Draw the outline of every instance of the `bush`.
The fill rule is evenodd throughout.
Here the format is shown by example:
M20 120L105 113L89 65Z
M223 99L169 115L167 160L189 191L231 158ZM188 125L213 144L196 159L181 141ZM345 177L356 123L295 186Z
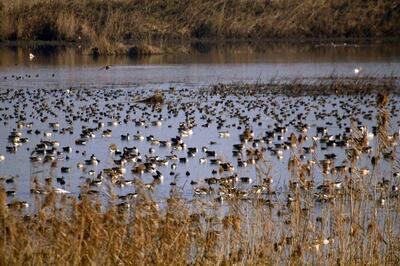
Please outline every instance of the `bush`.
M199 38L210 37L211 33L211 23L209 22L200 22L199 24L194 27L191 33L191 36L197 38Z

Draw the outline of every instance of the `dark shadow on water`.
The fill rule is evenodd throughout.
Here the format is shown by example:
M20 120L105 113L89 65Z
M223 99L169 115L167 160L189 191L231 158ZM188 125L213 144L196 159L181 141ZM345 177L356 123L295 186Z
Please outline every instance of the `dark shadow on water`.
M48 57L53 56L60 53L65 53L66 48L65 46L57 45L43 44L45 45L40 45L32 47L32 53L33 53L39 56L43 56Z
M332 41L320 43L316 42L303 42L299 43L289 42L227 42L202 42L196 41L183 43L162 43L153 45L166 52L160 55L150 55L139 56L133 51L127 55L109 56L91 56L93 53L90 47L81 47L77 44L54 43L50 42L40 43L0 43L0 67L4 67L21 64L62 66L99 65L158 64L193 64L270 63L282 64L291 63L335 63L358 62L398 62L400 58L400 42L356 42ZM29 56L31 51L36 57L30 61Z
M195 51L199 53L209 53L211 51L212 47L213 46L209 43L199 42L194 42L193 44L192 42L191 48Z

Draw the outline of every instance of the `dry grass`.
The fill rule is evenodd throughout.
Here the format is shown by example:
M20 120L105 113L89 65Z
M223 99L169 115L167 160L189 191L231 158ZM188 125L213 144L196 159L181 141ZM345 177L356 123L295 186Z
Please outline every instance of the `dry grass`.
M208 38L241 39L280 38L361 37L376 37L399 36L400 4L395 1L331 0L326 1L304 0L232 0L206 1L194 0L190 1L166 0L59 0L0 0L1 23L0 28L0 39L19 40L54 40L77 41L84 40L94 42L104 38L109 42L144 41L150 43L152 39Z
M302 78L287 80L283 79L273 78L267 83L253 84L243 84L239 83L235 84L222 84L214 85L210 93L226 96L232 94L239 96L243 95L245 90L246 97L247 96L261 95L267 93L286 95L294 97L304 96L333 95L362 95L381 92L389 92L395 94L400 94L399 82L399 77L396 76L376 77L371 76L345 77L333 75L319 78ZM205 88L204 91L209 91L209 88Z
M230 182L220 185L219 191L224 192L226 203L221 210L220 203L207 197L195 197L190 201L180 196L180 188L174 187L165 203L157 203L148 189L137 178L135 186L137 193L121 202L109 188L107 204L100 205L98 199L83 189L79 201L72 197L61 197L56 195L49 184L48 193L44 198L37 197L36 211L29 215L21 211L17 203L7 206L4 188L0 190L0 265L33 264L62 265L66 264L127 265L257 265L282 264L301 265L305 264L328 265L395 265L399 262L400 234L399 226L400 200L399 192L392 189L384 180L398 184L398 177L393 177L393 172L398 170L398 161L391 162L389 169L383 159L375 161L373 171L365 175L361 169L361 158L369 155L365 153L365 133L354 126L349 143L346 170L339 172L326 171L330 164L318 163L314 165L305 164L298 158L302 145L295 136L291 137L291 156L288 167L290 173L288 190L276 193L268 181L270 165L262 158L258 161L256 185L243 193ZM391 135L389 117L386 108L387 94L380 94L377 98L378 113L377 142L374 158L383 158L385 153L396 150L397 136ZM324 171L324 181L322 187L313 187L315 171ZM337 187L333 181L341 181L341 186Z

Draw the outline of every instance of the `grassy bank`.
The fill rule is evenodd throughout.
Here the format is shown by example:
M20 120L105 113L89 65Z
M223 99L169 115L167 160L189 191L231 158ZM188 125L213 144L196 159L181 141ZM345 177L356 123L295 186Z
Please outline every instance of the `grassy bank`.
M383 37L400 35L400 5L394 1L331 0L323 1L301 0L239 0L203 1L197 0L187 1L170 0L166 1L110 0L36 0L30 1L0 0L0 40L59 40L94 43L98 46L107 48L110 44L134 41L143 41L148 43L151 39L220 39L305 38L324 38Z

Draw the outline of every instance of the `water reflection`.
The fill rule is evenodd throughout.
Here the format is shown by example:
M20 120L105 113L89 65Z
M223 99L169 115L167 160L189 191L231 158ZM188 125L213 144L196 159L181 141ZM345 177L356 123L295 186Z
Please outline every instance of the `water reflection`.
M101 56L97 58L90 57L89 50L72 45L58 44L3 44L0 48L0 67L29 63L27 55L31 52L37 55L37 59L30 63L34 65L68 65L72 66L79 65L102 65L107 63L118 64L177 64L200 63L218 64L231 63L252 63L259 62L282 63L305 62L347 62L351 61L366 62L398 62L400 58L400 44L396 42L365 44L329 43L324 44L304 43L297 44L291 43L271 43L261 44L237 43L219 44L199 42L195 42L187 45L175 46L171 48L164 48L164 50L176 52L167 52L162 55L157 55L138 58L133 58L126 56Z
M347 76L354 75L354 68L362 67L363 71L359 75L400 75L400 44L394 42L388 43L372 43L356 44L332 43L321 44L315 43L260 43L256 44L242 43L228 43L218 44L197 42L188 44L163 47L164 50L177 52L168 52L164 54L144 57L134 58L126 56L101 56L97 58L90 56L87 49L71 45L60 44L54 45L47 44L37 45L22 44L16 45L7 45L3 44L0 48L0 88L36 86L50 86L63 87L89 85L96 87L145 85L152 84L175 84L199 86L219 82L264 82L276 77L296 78L301 77L322 77L333 74ZM99 71L104 65L112 65L108 71ZM31 62L28 56L31 51L36 57ZM24 75L39 76L34 79L26 79ZM15 81L16 76L22 77Z

